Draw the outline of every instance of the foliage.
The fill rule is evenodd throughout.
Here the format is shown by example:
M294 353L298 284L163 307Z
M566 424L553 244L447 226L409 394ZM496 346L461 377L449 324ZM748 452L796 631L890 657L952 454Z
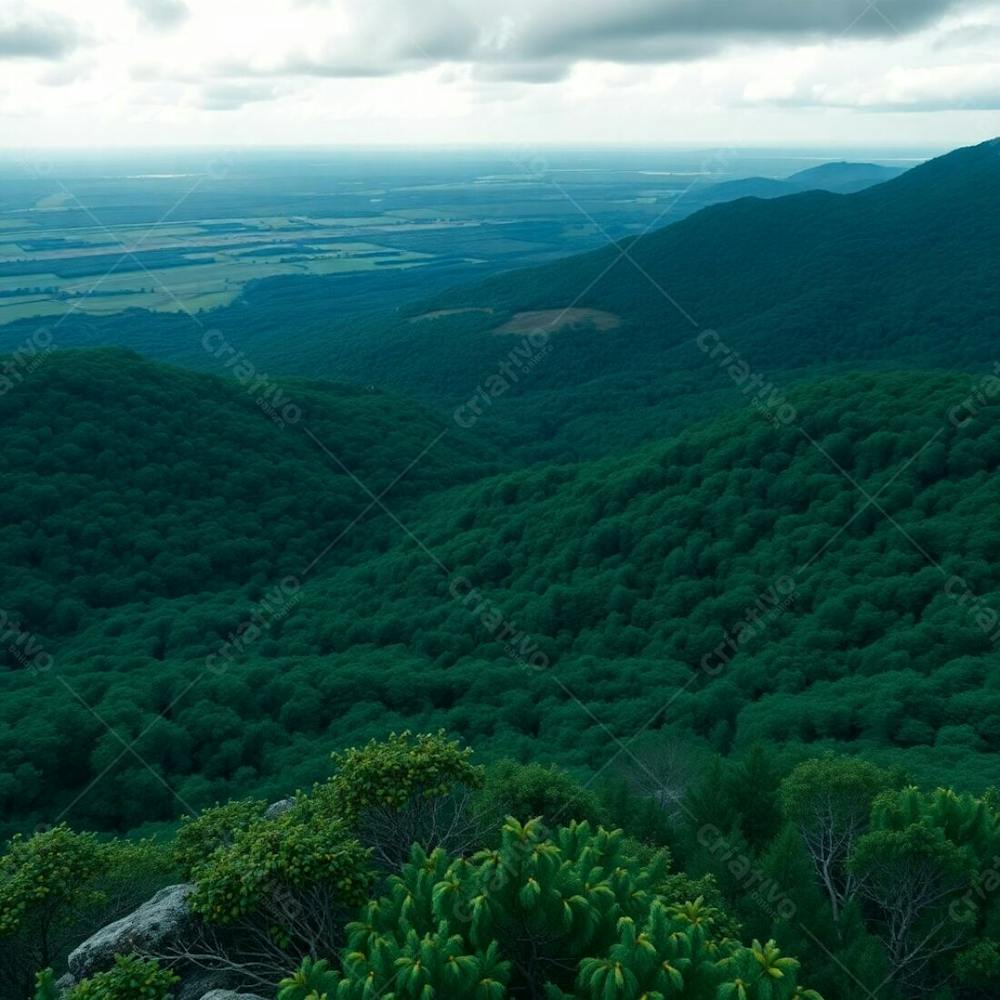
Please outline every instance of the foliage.
M70 990L67 1000L169 1000L174 996L173 989L181 979L170 970L161 968L156 960L144 960L135 955L127 956L117 955L113 969L97 973L82 981Z
M76 834L65 823L28 838L17 835L10 842L7 852L0 860L0 936L16 934L32 923L49 926L78 907L91 905L101 899L97 881L110 867L110 854L92 834Z
M858 884L849 862L856 843L868 826L872 805L877 795L892 786L892 776L866 761L828 756L806 761L793 770L781 785L781 797L785 815L799 830L829 900L834 921L838 920L842 909L854 898Z
M236 836L264 816L267 806L266 801L254 799L243 799L217 805L204 811L196 817L184 816L171 844L171 856L186 877L191 877L195 869L217 850L231 846Z
M638 862L621 831L609 831L574 822L549 836L537 818L522 824L510 817L502 829L500 846L466 859L449 857L440 849L429 854L417 847L401 874L390 879L388 895L369 903L349 929L349 940L342 957L343 974L334 996L347 1000L379 993L397 1000L430 996L465 996L493 1000L528 989L532 995L587 998L657 996L712 997L725 982L747 990L746 996L768 1000L794 996L798 962L781 958L773 943L746 949L716 930L720 915L701 899L685 903L664 898L660 893L666 874L665 858L655 855L645 864Z
M0 860L0 995L27 996L36 970L48 966L62 957L75 937L82 914L99 907L104 901L103 878L109 873L111 865L110 853L93 835L73 833L64 823L29 837L14 836Z
M508 815L524 820L537 816L547 827L574 819L598 825L607 820L607 810L597 793L580 785L564 770L552 765L546 766L539 763L522 764L506 758L491 766L487 771L484 787L478 799L477 808L499 831Z
M340 814L349 821L356 821L366 812L374 808L387 807L396 811L402 810L416 797L428 799L445 796L458 784L474 788L482 783L481 769L470 763L471 748L461 748L457 741L448 740L442 731L436 734L420 734L414 737L408 732L392 734L384 741L372 741L363 748L352 748L333 755L337 770L329 785L329 792Z
M957 956L954 963L956 978L965 989L980 991L985 995L987 990L992 989L994 993L1000 981L1000 950L996 941L988 940L980 940Z
M891 975L905 987L946 981L950 976L956 952L978 932L987 932L999 915L997 900L978 885L986 872L993 871L1000 853L1000 816L986 803L970 795L960 795L942 788L926 794L913 786L880 795L873 805L871 830L857 841L849 865L861 881L861 891L879 910Z
M255 641L232 645L232 659L207 663L271 590L269 570L245 593L224 583L200 595L132 594L133 604L87 611L67 639L39 637L73 687L170 785L156 780L53 676L22 669L0 675L0 808L17 827L40 820L50 804L68 806L105 767L107 775L74 808L75 823L119 830L175 816L176 792L196 809L228 797L280 795L324 777L329 750L411 727L447 727L490 758L543 759L580 773L597 771L608 759L607 733L585 723L580 703L610 727L636 731L672 698L669 730L674 741L731 755L759 741L800 755L846 749L888 769L901 760L923 784L958 782L973 790L994 782L990 755L1000 747L1000 706L990 666L992 645L974 613L1000 594L992 534L982 528L984 512L1000 504L1000 418L991 401L961 430L940 417L969 396L964 378L884 375L855 377L790 392L813 437L865 490L876 491L936 434L937 438L887 488L893 518L964 586L953 587L889 521L870 508L853 518L856 490L795 428L775 428L755 414L717 418L683 435L611 459L529 469L420 497L419 509L400 507L407 525L452 572L451 579L390 520L362 521L346 536L357 549L342 562L320 563L298 601L268 616ZM297 516L246 525L254 554L303 533ZM234 517L237 474L199 492ZM783 602L775 582L812 557L808 579ZM337 536L328 519L296 566L299 572ZM548 656L551 670L525 669L517 655L522 646ZM51 564L23 555L56 588ZM486 627L499 613L514 635ZM213 410L214 434L227 407L220 398ZM154 529L169 546L181 534ZM108 503L129 499L123 482ZM170 494L184 508L188 485Z
M51 968L47 968L40 971L36 974L36 978L35 991L33 1000L60 1000L60 989L57 987L55 974Z
M340 981L339 975L330 969L330 964L326 959L314 960L306 957L297 971L279 983L278 1000L321 1000L333 997Z
M384 870L395 871L406 859L414 842L431 849L439 845L458 850L478 843L480 833L470 794L483 784L483 768L470 763L472 749L447 738L443 731L433 734L393 733L386 739L334 754L335 772L327 782L315 787L311 798L349 824L364 845L371 849L373 860Z
M74 832L64 823L30 837L14 836L0 860L0 995L27 996L36 971L64 958L69 950L92 928L122 916L170 880L172 872L163 851L149 842L121 841L101 842L92 834Z
M191 908L211 923L226 925L267 909L276 894L324 891L343 906L354 906L369 888L370 878L367 868L368 853L357 841L346 823L331 815L318 815L310 803L302 802L274 819L258 819L245 828L236 832L231 843L220 847L192 871L197 887L191 898ZM275 928L275 933L284 936L291 934L291 928Z
M992 791L978 797L945 789L923 791L867 761L827 756L793 762L762 746L739 758L710 764L669 825L670 849L587 821L566 824L508 817L498 831L482 820L482 802L470 803L480 850L413 844L402 869L373 876L369 853L387 853L384 845L359 842L360 820L384 794L379 759L395 777L393 810L405 811L414 801L450 800L457 783L484 779L465 747L440 733L417 737L405 733L340 754L334 777L295 797L288 809L267 820L261 801L233 801L181 825L168 852L178 862L191 858L192 906L203 920L179 949L157 957L216 970L260 993L280 988L282 1000L351 1000L383 991L387 997L478 996L488 1000L524 994L590 1000L668 996L739 1000L802 1000L816 995L799 985L798 959L805 961L811 984L838 1000L858 1000L875 990L886 1000L910 1000L928 986L944 1000L979 1000L997 988L996 933L1000 923L1000 819ZM17 842L1 866L27 877L29 857L43 873L50 852L106 858L90 886L78 876L66 884L95 896L61 900L68 943L104 911L122 868L162 870L164 851L146 843L109 842L61 829ZM579 799L580 788L562 771L507 762L486 769L481 795L495 805L544 803L556 813ZM53 978L42 974L33 987L43 1000ZM852 891L829 895L829 874ZM606 796L588 803L603 810L619 800ZM384 825L380 830L394 842L399 829ZM46 965L65 957L64 941Z

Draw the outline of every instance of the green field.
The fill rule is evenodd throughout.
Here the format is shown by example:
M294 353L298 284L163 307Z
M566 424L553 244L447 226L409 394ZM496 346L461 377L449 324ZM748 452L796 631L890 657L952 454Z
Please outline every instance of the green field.
M433 259L434 255L363 238L411 229L425 230L432 227L393 216L335 219L277 216L207 221L197 224L128 225L43 229L29 217L22 222L0 221L4 236L0 256L0 325L34 317L59 317L71 311L103 316L134 308L163 312L194 312L226 306L236 300L249 282L281 275L331 275L420 266ZM147 267L142 254L174 252L176 260ZM434 223L433 229L448 228L448 223Z

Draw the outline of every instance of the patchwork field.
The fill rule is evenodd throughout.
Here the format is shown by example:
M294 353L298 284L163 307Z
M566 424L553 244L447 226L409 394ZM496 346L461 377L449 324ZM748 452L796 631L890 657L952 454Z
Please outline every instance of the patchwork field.
M251 281L282 275L328 275L419 267L434 259L434 254L392 246L391 234L475 225L467 222L412 223L395 217L328 219L273 217L220 220L207 219L197 223L43 228L31 216L42 210L51 218L52 208L20 212L21 223L3 219L3 241L0 245L0 325L29 317L56 317L72 312L101 315L133 308L170 312L197 312L231 304Z

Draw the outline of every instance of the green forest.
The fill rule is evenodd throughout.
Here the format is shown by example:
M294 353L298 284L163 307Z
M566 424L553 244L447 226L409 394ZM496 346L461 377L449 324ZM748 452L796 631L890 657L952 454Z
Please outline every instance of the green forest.
M756 742L865 754L883 765L915 768L922 779L979 791L993 782L1000 739L1000 695L994 670L1000 534L983 523L999 502L1000 407L987 400L958 423L948 417L969 395L966 378L915 373L859 375L798 387L788 395L800 415L797 426L776 426L751 410L724 415L664 442L611 458L501 471L513 456L448 433L376 506L376 498L440 431L432 415L395 398L289 382L284 391L303 402L302 424L278 427L238 385L166 369L120 353L62 352L36 374L33 393L0 398L13 426L5 439L5 621L0 794L8 834L66 807L83 825L121 832L174 817L176 792L196 809L233 794L311 783L321 775L329 749L391 729L446 729L487 753L527 760L540 752L559 765L596 770L607 757L609 733L633 734L645 725L662 739L728 755Z
M1000 622L1000 381L991 352L1000 315L1000 145L956 152L854 195L815 192L713 206L642 240L449 291L353 326L314 313L297 345L267 343L269 327L296 319L259 287L261 311L241 334L238 317L186 333L190 368L155 361L177 318L151 318L136 348L69 346L59 330L0 361L0 1000L200 1000L210 989L281 1000L431 1000L450 997L606 1000L983 1000L1000 994L1000 682L996 669ZM168 907L184 934L106 945L100 934L150 905ZM621 319L613 329L577 322L516 337L496 331L534 311L563 314L574 305Z
M5 995L51 1000L61 994L52 965L68 962L76 977L69 1000L166 1000L193 967L227 984L287 1000L441 997L654 1000L814 1000L878 996L991 997L1000 981L995 855L1000 845L1000 802L996 788L981 796L917 788L901 771L830 753L788 765L759 747L736 759L713 758L670 808L622 784L581 784L556 767L502 760L484 768L468 749L440 734L403 733L335 754L326 779L269 808L265 799L234 800L185 818L170 836L153 839L98 838L61 824L12 842L0 862L0 981ZM138 935L142 947L99 971L99 947L90 942L70 951L81 935L180 879L189 911L170 939Z

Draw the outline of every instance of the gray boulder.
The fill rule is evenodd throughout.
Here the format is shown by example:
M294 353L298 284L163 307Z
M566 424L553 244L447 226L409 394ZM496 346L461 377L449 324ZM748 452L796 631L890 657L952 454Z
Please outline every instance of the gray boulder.
M68 957L69 971L77 981L113 966L115 954L149 951L158 952L183 935L191 920L188 898L195 886L183 883L163 889L132 913L103 928L75 949Z
M182 967L174 970L181 975L183 981L175 987L176 1000L199 1000L207 994L220 993L224 994L228 991L221 988L231 984L231 980L224 974L202 970L188 969Z
M264 1000L266 999L256 994L241 993L228 990L214 990L209 993L203 995L200 1000Z
M295 800L291 798L287 798L273 803L266 810L264 815L265 819L275 819L291 809L295 804Z

